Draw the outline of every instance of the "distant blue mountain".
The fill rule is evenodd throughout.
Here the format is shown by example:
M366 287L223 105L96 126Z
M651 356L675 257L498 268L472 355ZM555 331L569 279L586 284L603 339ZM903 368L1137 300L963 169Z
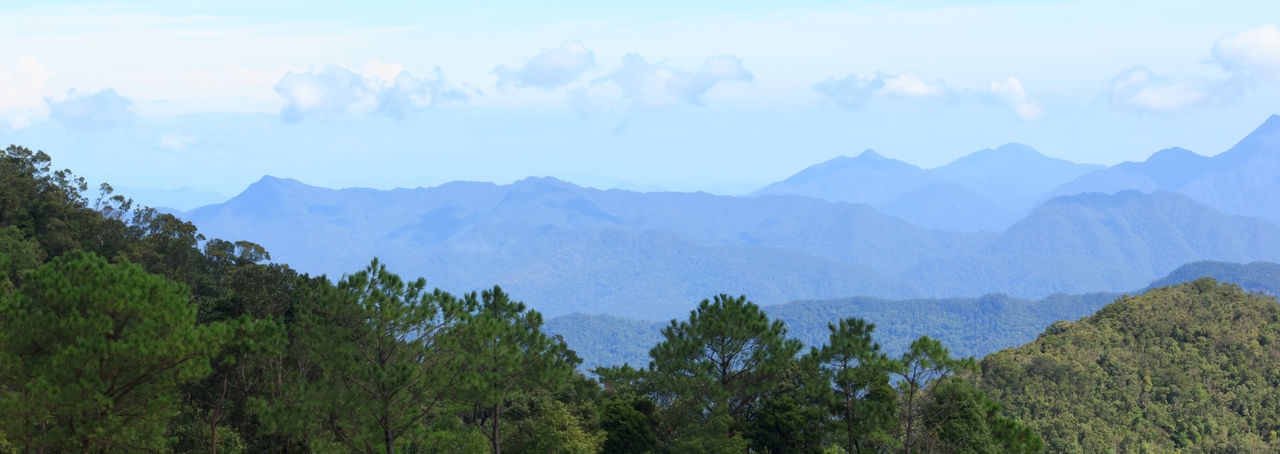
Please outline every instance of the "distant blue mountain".
M925 262L901 276L917 276L910 282L931 296L971 295L997 291L1024 297L1057 293L1078 293L1135 289L1185 263L1201 260L1248 262L1280 257L1280 227L1261 219L1226 215L1180 194L1165 192L1146 194L1135 191L1123 191L1116 194L1090 193L1056 198L1039 207L1024 219L1016 223L980 251L972 255L947 257Z
M882 212L925 226L956 231L983 231L994 232L1002 230L1026 213L1020 207L997 203L977 195L954 183L946 182L938 182L909 191L879 207Z
M153 189L122 186L114 187L116 193L133 199L134 203L159 209L163 211L178 213L206 205L224 202L231 197L217 192L197 190L189 187L184 187L173 189Z
M1214 261L1199 261L1184 265L1175 270L1165 277L1158 280L1149 285L1147 289L1176 285L1186 282L1190 282L1203 277L1210 277L1223 282L1227 282L1236 284L1246 291L1266 293L1275 296L1280 296L1280 264L1269 262L1256 262L1244 264Z
M884 212L926 227L955 231L1000 231L1028 212L1041 194L1062 183L1102 167L1050 158L1022 144L1010 143L994 149L984 149L937 168L926 170L904 162L883 157L869 150L854 158L842 156L810 167L784 180L755 191L752 195L799 195L832 201L870 204Z
M1016 143L1009 143L994 149L986 149L975 152L931 171L939 177L957 184L982 197L1000 203L1012 202L1023 203L1034 201L1047 191L1064 182L1105 167L1100 165L1080 164L1065 160L1047 157L1028 146Z
M334 275L359 269L375 255L403 274L427 277L432 284L459 292L499 284L550 315L584 311L660 319L683 310L689 300L703 297L708 289L751 294L760 301L781 302L799 297L821 298L852 294L915 296L920 291L890 276L933 254L976 252L992 235L948 233L930 230L884 215L867 206L833 203L799 197L738 198L697 193L641 193L587 189L550 178L528 179L502 186L483 183L450 183L439 187L385 191L362 189L332 190L308 186L292 180L266 177L229 202L196 209L187 216L208 236L251 240L266 246L275 258L304 271Z
M1084 175L1048 192L1044 198L1087 192L1113 193L1123 190L1134 190L1152 192L1160 190L1178 192L1226 213L1257 217L1276 223L1280 221L1280 183L1280 116L1272 115L1260 126L1229 150L1211 157L1206 157L1178 148L1162 150L1143 162L1128 162Z
M250 240L266 246L274 258L304 271L336 276L362 268L375 255L402 274L425 277L434 285L457 292L498 284L549 315L585 312L649 319L669 318L711 293L747 294L760 304L861 295L888 298L973 296L996 292L1029 299L1061 292L1117 291L1135 288L1183 263L1199 260L1251 261L1280 259L1280 227L1257 219L1228 216L1175 193L1088 194L1051 200L1003 233L954 233L920 227L859 204L836 203L798 196L727 197L700 193L642 193L584 188L552 178L529 178L509 185L457 182L430 188L390 190L316 188L293 180L265 177L232 200L192 211L188 216L207 236Z
M801 195L829 201L856 203L878 206L896 199L907 192L941 181L925 170L911 164L885 157L871 150L867 150L855 157L841 156L807 168L780 182L774 183L756 191L751 195Z

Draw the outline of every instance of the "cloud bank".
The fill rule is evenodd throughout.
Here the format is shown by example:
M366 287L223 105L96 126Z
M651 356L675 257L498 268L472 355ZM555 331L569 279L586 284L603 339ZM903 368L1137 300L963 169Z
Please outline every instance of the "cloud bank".
M402 71L396 76L392 85L381 91L378 95L378 106L375 112L395 118L402 118L413 113L448 103L463 103L469 99L469 95L461 88L450 84L445 80L442 70L438 67L433 69L432 77L424 78L418 78L406 71Z
M498 76L497 86L531 87L543 89L552 89L563 86L574 81L595 64L595 53L578 41L569 41L553 49L544 49L532 57L522 66L515 69L500 65L494 68L491 72Z
M68 128L82 130L95 130L126 125L135 120L131 100L118 94L110 87L96 92L85 95L78 93L72 88L64 99L45 98L49 111L49 118L62 124Z
M1280 83L1280 29L1271 24L1260 27L1222 36L1213 44L1211 61L1224 72L1223 76L1211 79L1201 78L1172 79L1158 75L1145 67L1139 66L1124 70L1109 81L1109 94L1112 104L1116 108L1148 112L1181 112L1207 104L1230 102L1241 97L1249 86L1259 83Z
M750 82L754 80L753 74L745 68L740 59L733 56L716 56L707 58L697 70L691 71L681 70L663 63L650 63L638 54L631 53L624 56L621 67L598 81L615 84L636 108L651 110L667 109L684 104L701 105L703 96L716 85L725 82Z
M830 78L816 84L812 88L838 105L851 110L859 108L875 96L897 96L911 98L943 98L951 95L950 91L942 81L929 82L921 78L918 74L911 72L900 74L888 74L877 72L872 74L852 73L840 79Z
M275 84L274 89L286 102L279 115L287 123L296 123L308 117L329 117L350 113L374 113L400 119L419 111L436 107L446 103L460 103L468 100L469 95L463 88L448 83L439 67L434 68L430 77L419 78L401 68L399 64L370 61L362 73L340 65L329 65L299 73L290 71Z
M812 89L837 105L850 110L858 110L874 98L885 97L944 100L967 99L974 101L994 99L1009 107L1019 117L1028 121L1037 119L1042 113L1041 107L1025 90L1019 79L1012 77L1006 80L992 82L984 91L966 92L953 90L942 80L930 81L913 72L894 74L876 73L851 73L841 78L832 77L813 85Z
M1212 54L1215 61L1225 69L1238 75L1263 79L1280 84L1280 29L1273 25L1266 25L1261 27L1227 35L1219 39L1213 47Z
M1113 106L1117 108L1149 112L1178 112L1210 102L1223 101L1238 95L1237 85L1228 80L1216 81L1197 79L1172 80L1157 75L1145 67L1135 67L1123 71L1111 80L1109 86L1109 94Z

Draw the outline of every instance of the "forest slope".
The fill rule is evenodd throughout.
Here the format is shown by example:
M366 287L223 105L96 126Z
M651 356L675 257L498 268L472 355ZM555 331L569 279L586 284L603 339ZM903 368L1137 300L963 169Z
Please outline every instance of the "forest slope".
M1139 296L1123 298L1081 321L1054 323L1034 343L988 355L982 362L982 386L1014 416L1030 426L1045 438L1050 452L1107 452L1122 446L1134 452L1275 452L1280 449L1280 372L1280 305L1274 297L1247 293L1238 287L1207 278L1171 287L1159 287Z

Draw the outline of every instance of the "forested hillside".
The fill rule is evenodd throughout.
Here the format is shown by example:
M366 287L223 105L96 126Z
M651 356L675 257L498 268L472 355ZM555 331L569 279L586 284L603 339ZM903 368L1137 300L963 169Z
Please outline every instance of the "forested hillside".
M1059 322L1047 328L1038 340L1023 346L995 353L982 360L981 385L1014 416L1022 419L1044 437L1050 452L1110 452L1119 447L1135 452L1275 452L1280 449L1280 349L1280 305L1274 297L1247 293L1237 286L1207 278L1176 286L1156 288L1141 295L1123 298L1078 322Z
M579 360L560 337L544 334L542 317L498 288L456 296L395 274L377 260L337 281L297 274L285 265L262 264L271 257L257 244L203 238L189 222L147 208L136 210L104 184L96 201L83 197L87 184L67 171L55 171L47 154L9 146L0 158L0 376L0 452L587 452L880 452L886 450L1006 452L1038 452L1044 443L971 384L974 360L956 358L938 341L921 336L902 354L890 359L871 338L875 327L856 317L832 322L825 342L808 349L745 297L705 299L685 321L673 320L650 351L651 367L599 369L604 385L573 371Z
M899 354L907 350L911 341L925 334L945 343L958 355L979 357L1006 348L1029 342L1049 324L1061 320L1075 320L1088 315L1117 298L1120 294L1099 293L1082 295L1056 295L1040 300L1027 300L998 295L989 295L976 298L890 300L866 297L802 301L761 307L769 316L786 323L791 337L809 345L818 345L826 338L828 322L851 317L861 318L877 325L877 338L889 354ZM649 363L648 348L659 336L664 323L601 315L572 314L549 319L545 328L547 332L563 336L583 360L583 368L628 364L639 367Z

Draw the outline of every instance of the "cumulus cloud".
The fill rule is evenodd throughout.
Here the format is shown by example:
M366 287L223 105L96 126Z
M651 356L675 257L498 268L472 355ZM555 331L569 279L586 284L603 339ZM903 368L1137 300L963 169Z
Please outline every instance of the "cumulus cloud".
M615 84L637 108L648 109L663 109L685 104L700 105L706 92L721 82L751 82L754 78L737 57L729 56L708 57L697 71L684 71L662 63L650 63L636 53L624 55L622 67L600 80Z
M1227 73L1217 79L1195 78L1173 79L1161 76L1142 66L1124 70L1109 81L1109 95L1114 108L1151 112L1180 112L1200 105L1229 102L1242 96L1248 87L1258 82L1280 83L1280 29L1271 24L1222 36L1215 43L1212 49L1212 61Z
M121 126L132 122L134 118L131 100L118 94L111 87L89 94L79 94L72 88L64 99L58 100L51 98L45 98L49 111L49 118L73 129L92 130Z
M1227 81L1213 82L1201 79L1172 80L1158 76L1145 67L1134 67L1120 73L1110 81L1110 98L1113 105L1118 108L1152 112L1160 112L1183 111L1189 108L1209 102L1225 100L1235 95L1234 84Z
M500 65L493 69L492 73L498 76L497 86L532 87L544 89L553 89L567 84L575 80L595 63L594 53L578 41L564 42L554 49L544 49L532 57L522 66L515 69Z
M1042 109L1035 100L1028 95L1019 79L1011 77L1004 81L996 81L991 83L988 91L1013 110L1018 117L1029 121L1037 119L1042 114Z
M289 72L274 85L274 91L285 98L286 103L281 112L282 119L289 123L295 123L308 116L328 116L346 112L352 106L368 93L363 76L347 68L336 65L329 65L302 73Z
M929 82L912 72L900 74L888 74L878 72L870 74L852 73L840 79L830 78L816 84L812 88L817 92L827 97L838 105L851 110L859 108L875 96L894 96L912 98L942 98L950 95L950 91L942 81Z
M469 96L463 89L450 85L444 78L443 73L439 68L435 68L431 78L418 78L403 70L394 78L394 83L379 94L377 112L391 117L400 118L412 113L437 106L444 103L455 102L465 102Z
M46 92L45 83L51 73L41 64L32 58L20 58L13 67L0 67L0 121L6 121L11 129L20 129L28 126L33 119L43 118L48 115L48 108L45 99Z
M1266 25L1261 27L1223 36L1215 43L1212 53L1214 60L1225 69L1239 75L1262 78L1280 84L1280 29L1273 25Z
M295 123L307 117L325 117L348 113L364 113L371 112L398 118L425 109L449 102L465 102L469 96L462 88L449 84L439 68L435 68L431 77L417 78L395 63L381 63L371 59L361 73L341 65L328 65L301 73L289 72L276 83L274 89L286 101L280 116L286 123Z

